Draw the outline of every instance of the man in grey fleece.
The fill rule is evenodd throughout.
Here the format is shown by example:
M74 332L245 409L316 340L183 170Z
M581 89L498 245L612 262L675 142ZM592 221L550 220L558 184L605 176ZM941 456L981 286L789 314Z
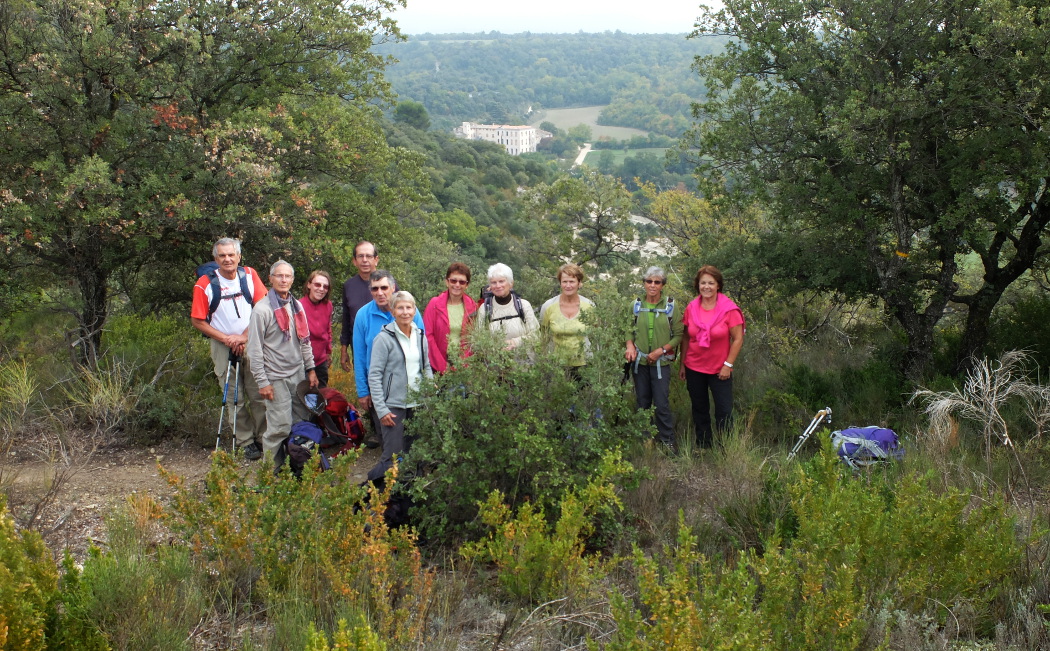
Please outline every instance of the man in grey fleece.
M299 302L290 292L294 279L294 269L287 261L279 260L270 269L269 281L271 288L265 299L255 304L250 317L246 350L250 369L257 382L260 394L266 407L266 430L263 437L263 450L273 456L290 431L293 420L307 420L310 415L306 407L296 397L296 387L305 377L312 388L318 386L306 317Z

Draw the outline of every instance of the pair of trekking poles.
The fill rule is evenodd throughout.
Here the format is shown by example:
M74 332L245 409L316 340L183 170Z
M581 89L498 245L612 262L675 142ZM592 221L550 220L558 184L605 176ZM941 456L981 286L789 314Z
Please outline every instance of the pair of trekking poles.
M221 408L215 450L218 451L221 447L222 432L224 416L227 410L230 375L233 371L234 377L233 408L231 430L232 451L235 452L237 444L236 435L236 430L237 416L239 405L239 381L240 377L239 368L241 358L230 350L229 357L225 378Z

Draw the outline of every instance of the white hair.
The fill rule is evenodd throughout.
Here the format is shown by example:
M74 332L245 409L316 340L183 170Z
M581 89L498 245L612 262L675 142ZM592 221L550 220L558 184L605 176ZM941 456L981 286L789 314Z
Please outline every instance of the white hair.
M513 284L513 272L509 266L502 263L497 263L490 266L487 271L487 277L489 281L502 278Z

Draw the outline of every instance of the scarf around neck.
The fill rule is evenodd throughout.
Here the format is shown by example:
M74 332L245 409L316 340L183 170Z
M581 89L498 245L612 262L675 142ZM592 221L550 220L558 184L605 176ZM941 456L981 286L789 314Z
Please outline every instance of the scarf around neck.
M290 294L288 299L281 299L275 290L271 288L268 294L269 305L273 310L278 327L284 334L284 340L288 341L291 337L290 328L289 309L294 320L297 336L300 341L305 341L309 339L309 326L301 304L295 297Z
M691 311L692 315L691 322L695 323L698 329L698 333L694 340L699 348L709 348L711 343L710 329L720 322L728 313L735 310L741 313L741 318L743 319L742 311L734 302L722 293L717 293L716 302L711 320L705 324L700 318L702 298L698 297L687 306L687 311Z

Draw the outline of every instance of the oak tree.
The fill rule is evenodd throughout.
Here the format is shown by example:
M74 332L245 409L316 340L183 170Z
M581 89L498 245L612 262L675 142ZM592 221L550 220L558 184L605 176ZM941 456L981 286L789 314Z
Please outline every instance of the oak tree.
M1050 104L1050 30L1046 29L1047 5L1037 0L833 0L829 3L794 0L726 0L723 9L702 14L694 35L730 37L725 53L697 59L696 68L708 83L708 98L693 107L698 123L689 137L709 197L764 202L775 221L756 249L781 277L803 286L880 299L908 337L903 369L914 379L926 372L932 359L935 328L951 302L968 308L960 364L986 344L990 313L1007 287L1045 257L1050 205L1047 189ZM975 291L961 291L958 280L965 255L978 258L984 274Z
M401 0L368 0L354 3L325 0L161 0L5 0L0 8L0 244L8 252L19 250L41 268L75 283L80 298L78 339L85 361L97 354L115 279L147 270L187 296L190 261L208 257L212 240L221 235L243 236L254 253L292 255L306 247L343 246L332 239L350 239L365 223L379 229L407 197L398 152L387 147L379 123L379 107L390 95L381 73L385 60L371 52L373 42L398 38L397 26L386 16ZM167 264L185 265L173 272Z

